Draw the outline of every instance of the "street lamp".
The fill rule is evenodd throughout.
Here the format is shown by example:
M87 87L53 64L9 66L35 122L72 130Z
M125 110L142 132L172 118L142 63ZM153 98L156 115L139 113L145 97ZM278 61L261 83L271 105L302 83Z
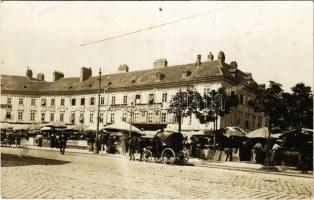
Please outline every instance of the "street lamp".
M99 153L98 145L99 147L98 142L99 129L100 113L100 97L101 81L101 68L99 68L99 77L98 82L99 80L98 91L98 100L97 115L97 121L96 136L95 141L96 147L94 151L94 153L98 153L97 154Z

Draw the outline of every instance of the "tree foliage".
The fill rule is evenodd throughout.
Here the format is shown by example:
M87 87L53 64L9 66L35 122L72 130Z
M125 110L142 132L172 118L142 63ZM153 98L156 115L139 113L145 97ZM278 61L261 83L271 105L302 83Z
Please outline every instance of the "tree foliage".
M257 112L262 112L268 115L269 119L269 122L268 127L270 128L273 126L277 126L280 124L279 122L285 112L284 100L283 96L284 92L280 83L277 83L273 81L270 81L269 87L265 89L260 89L257 94L254 100L249 101L249 105Z
M311 128L313 128L313 97L310 86L305 86L304 83L298 83L293 87L291 88L292 92L293 93L284 93L284 97L286 105L287 111L285 116L285 120L289 123L289 125L297 129L300 129L304 127Z
M203 102L202 100L203 105L200 109L195 111L194 113L196 117L200 122L202 124L215 121L218 116L222 117L226 114L229 113L229 108L234 105L232 105L232 100L233 98L231 96L227 95L226 91L224 87L220 87L216 92L216 90L212 90L210 94L204 94L202 98Z
M202 105L202 96L195 90L191 88L189 88L185 91L180 90L172 99L169 107L169 111L174 114L178 122L179 128L179 132L181 132L181 127L182 119L185 117L192 115L192 113L199 109L201 109Z
M296 128L308 127L311 128L313 127L312 117L313 113L313 97L311 91L311 87L303 85L305 83L299 83L292 87L292 93L288 93L283 91L281 84L273 81L270 81L269 87L265 89L260 89L255 99L249 101L249 105L257 112L263 112L267 114L269 118L269 122L268 127L271 128L275 126L279 126L284 127L288 126Z

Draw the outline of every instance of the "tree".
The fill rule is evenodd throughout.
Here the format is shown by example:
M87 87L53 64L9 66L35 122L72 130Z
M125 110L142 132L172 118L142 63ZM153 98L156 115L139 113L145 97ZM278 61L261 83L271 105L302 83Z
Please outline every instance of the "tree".
M169 107L169 111L175 115L176 119L178 122L178 132L182 133L181 132L182 120L185 117L192 115L192 113L200 108L202 104L202 98L200 94L195 90L191 88L189 88L185 91L180 90L172 99Z
M304 127L311 128L313 128L313 95L311 91L311 87L307 85L306 87L304 83L299 83L295 85L295 86L291 88L292 92L293 93L284 93L283 95L285 100L287 111L286 116L285 114L285 119L289 124L291 126L297 129L300 129Z
M200 122L202 124L210 122L214 122L218 116L223 117L224 115L229 113L229 108L234 107L238 104L237 97L236 95L228 95L225 88L224 87L220 87L216 92L216 90L212 90L210 96L208 95L210 94L204 94L202 103L204 104L199 109L194 112L196 117Z
M280 125L280 121L285 114L286 113L286 109L285 102L283 96L284 92L280 83L277 83L273 81L269 81L270 83L268 88L264 89L259 89L259 90L255 98L255 99L249 101L249 106L250 106L257 112L262 112L267 114L269 118L269 122L268 126L269 130L271 130L273 126L277 126Z

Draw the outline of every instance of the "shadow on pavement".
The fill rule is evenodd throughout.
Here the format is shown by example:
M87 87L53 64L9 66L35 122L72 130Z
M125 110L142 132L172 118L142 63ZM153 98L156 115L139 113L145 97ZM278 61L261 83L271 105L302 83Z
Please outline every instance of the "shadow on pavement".
M7 154L1 153L1 167L14 167L19 166L38 165L61 165L69 163L71 163L67 161L64 161L48 159L32 157L20 157L16 155L11 154Z

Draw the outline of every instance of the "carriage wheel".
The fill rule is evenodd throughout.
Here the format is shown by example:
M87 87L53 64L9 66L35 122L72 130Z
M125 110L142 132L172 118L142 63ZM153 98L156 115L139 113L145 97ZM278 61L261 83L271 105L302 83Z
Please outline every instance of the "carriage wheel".
M152 152L149 150L144 150L143 155L143 161L146 162L151 162L152 160Z
M162 161L166 164L168 164L172 165L175 161L176 160L175 153L171 148L167 148L163 150L162 153Z

